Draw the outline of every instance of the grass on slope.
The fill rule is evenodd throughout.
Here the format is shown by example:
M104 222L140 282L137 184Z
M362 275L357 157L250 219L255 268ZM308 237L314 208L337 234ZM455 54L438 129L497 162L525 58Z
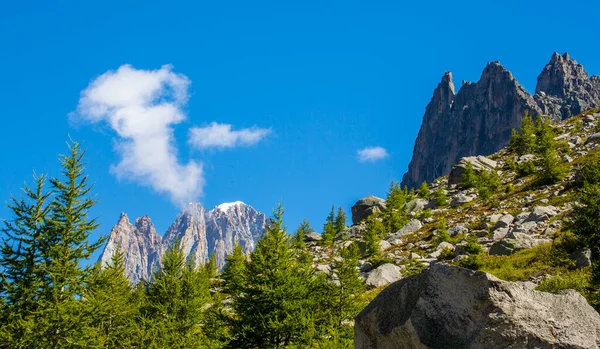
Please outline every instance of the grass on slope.
M597 296L593 290L591 278L591 271L590 267L579 270L575 268L574 263L569 257L568 253L551 243L547 243L533 248L523 250L509 256L498 256L478 255L475 267L506 281L523 281L543 277L543 279L538 286L537 290L554 293L567 289L573 289L579 292L587 299L590 304L596 304Z

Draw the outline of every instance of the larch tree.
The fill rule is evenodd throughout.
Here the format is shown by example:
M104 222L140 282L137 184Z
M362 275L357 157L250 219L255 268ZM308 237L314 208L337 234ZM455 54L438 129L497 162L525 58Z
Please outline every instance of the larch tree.
M0 295L2 299L2 312L3 318L0 326L1 340L8 345L16 348L33 346L32 340L32 332L35 326L35 316L43 289L48 282L48 277L41 268L44 261L44 257L42 249L42 241L47 233L47 222L49 218L51 192L44 189L47 180L45 175L39 176L34 175L35 188L31 189L27 184L23 187L24 198L17 199L13 197L8 207L14 213L14 219L5 222L2 231L4 235L0 252Z
M77 142L72 142L69 146L69 153L61 156L62 178L52 178L50 182L54 196L50 206L47 231L42 236L41 243L43 261L41 265L42 271L46 277L36 316L36 340L39 346L49 348L58 348L78 345L82 337L81 333L84 325L81 320L81 305L78 300L83 294L91 268L85 268L80 265L105 242L103 237L90 244L89 236L98 226L96 219L88 217L96 201L90 197L92 187L86 174L84 161L85 153Z

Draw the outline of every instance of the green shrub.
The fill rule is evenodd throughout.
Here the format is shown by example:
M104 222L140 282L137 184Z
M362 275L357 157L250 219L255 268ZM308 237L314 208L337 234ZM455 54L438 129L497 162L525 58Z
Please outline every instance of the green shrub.
M577 291L584 295L586 295L590 286L590 273L586 269L582 270L576 270L546 278L540 283L536 289L540 291L555 293L563 290L572 289Z
M600 184L600 158L595 157L585 163L579 172L580 180L580 187L586 184Z
M509 144L509 150L519 155L524 155L530 153L534 151L536 146L536 126L531 115L527 112L526 112L521 122L521 126L519 132L513 129L511 137Z
M426 199L428 199L429 198L431 193L428 184L427 186L427 182L424 181L421 186L418 190L418 195L423 198Z
M447 195L445 191L442 187L438 187L433 194L433 199L436 205L436 206L440 207L447 206L449 202L448 196Z
M473 254L459 260L458 265L461 267L473 270L478 270L482 267L482 263L480 262L479 255Z
M509 171L516 172L517 170L517 166L515 162L511 159L507 159L503 167L504 170Z
M469 189L472 188L476 188L478 183L478 176L474 169L473 168L471 163L467 163L467 165L463 174L462 173L461 181L459 184L459 188L463 190Z
M467 244L462 248L469 254L474 255L479 254L483 252L483 246L477 241L477 237L474 235L469 235L466 240Z
M536 170L535 164L531 161L526 161L528 162L522 162L518 164L517 165L517 177L522 178L533 174L537 171Z
M452 260L454 257L454 251L452 248L448 247L444 247L441 251L438 257L438 260Z
M431 211L431 209L427 209L420 212L419 213L416 217L419 220L424 220L433 216L433 214Z
M416 259L410 259L408 263L406 264L406 268L402 273L404 277L415 275L420 273L425 269L425 265L420 261Z
M542 154L541 158L538 162L540 169L536 174L536 180L537 184L542 185L552 184L556 183L562 179L566 174L567 170L559 156L556 150L552 148L547 148Z
M448 231L447 222L445 218L446 217L442 217L438 223L437 226L438 230L437 235L435 240L436 244L440 244L442 242L446 242L450 240L450 236Z

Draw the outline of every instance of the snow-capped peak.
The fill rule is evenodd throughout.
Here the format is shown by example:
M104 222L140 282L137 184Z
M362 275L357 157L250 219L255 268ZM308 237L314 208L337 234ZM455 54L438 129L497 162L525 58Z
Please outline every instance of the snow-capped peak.
M218 209L224 212L226 212L231 208L235 206L242 205L246 205L241 201L234 201L236 202L224 203L223 203L217 206Z

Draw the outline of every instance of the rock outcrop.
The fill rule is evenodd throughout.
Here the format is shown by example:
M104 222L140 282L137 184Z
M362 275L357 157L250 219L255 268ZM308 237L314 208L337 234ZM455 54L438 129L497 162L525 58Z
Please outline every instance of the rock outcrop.
M453 166L448 178L448 186L452 185L459 184L466 169L470 165L475 172L479 173L483 171L489 171L495 169L497 166L497 162L486 157L481 155L479 156L474 156L461 158L456 165Z
M355 318L355 349L405 349L429 348L480 349L487 348L600 348L600 316L578 292L569 290L559 295L536 291L531 284L502 281L486 273L440 264L435 264L423 273L403 279L387 287Z
M408 171L404 176L402 184L411 187L416 187L424 181L429 181L449 173L460 158L473 155L489 155L500 149L508 143L513 128L518 128L525 111L538 115L540 110L532 96L526 92L510 72L497 62L488 63L482 74L479 81L475 83L465 82L456 95L451 73L445 73L426 109L421 128L417 138Z
M157 232L149 217L145 216L136 219L135 225L131 224L127 215L122 213L116 225L112 229L108 241L100 258L100 261L104 267L110 262L113 255L119 246L120 246L124 256L124 261L125 273L132 282L137 283L141 280L149 280L153 270L159 266L162 253L162 238Z
M353 224L358 224L364 219L365 219L373 213L383 211L385 208L385 200L371 195L370 196L363 198L359 200L353 205L351 209L352 213L352 220Z
M594 76L590 77L581 64L570 57L568 53L561 55L554 53L550 61L545 67L542 72L538 77L537 82L535 99L539 105L544 115L549 115L558 120L577 115L586 110L600 106L600 76Z
M198 265L205 263L212 252L215 255L217 265L220 269L225 263L225 256L232 252L236 243L241 245L246 253L252 251L259 236L264 229L267 217L250 206L240 202L222 204L211 210L207 210L197 203L191 203L178 216L176 220L169 228L164 237L164 247L169 246L178 240L184 253Z
M177 217L175 221L169 228L163 238L158 234L147 216L137 219L135 226L131 225L126 215L122 214L118 224L113 228L106 246L100 258L104 265L108 262L119 244L125 255L125 270L128 277L133 283L150 278L152 270L160 266L160 259L164 251L178 241L186 256L192 260L197 265L201 265L208 261L211 253L215 254L216 263L219 268L224 267L226 255L232 252L235 245L240 244L246 253L252 251L258 238L265 228L266 222L266 216L248 205L238 201L238 202L221 204L212 210L207 210L198 203L190 203Z
M561 55L555 53L538 78L535 97L528 93L518 82L509 71L497 62L489 63L476 83L465 82L456 94L451 73L446 72L434 92L431 100L426 109L408 170L401 184L416 188L424 181L429 182L438 177L448 174L453 166L460 158L475 155L490 155L508 144L512 129L519 127L523 116L526 111L533 115L549 115L555 119L563 119L587 109L600 106L600 77L596 76L589 77L584 68L567 54Z

